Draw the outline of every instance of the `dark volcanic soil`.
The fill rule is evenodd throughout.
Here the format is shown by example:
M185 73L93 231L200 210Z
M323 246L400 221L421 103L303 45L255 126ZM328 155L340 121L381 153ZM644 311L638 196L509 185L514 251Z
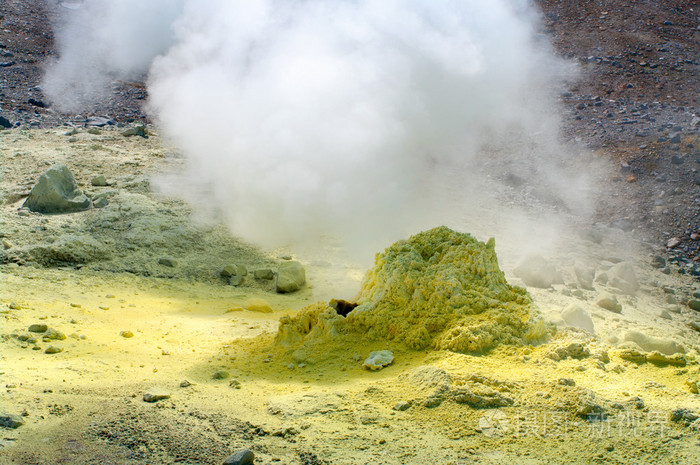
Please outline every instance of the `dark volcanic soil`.
M700 268L694 265L700 258L700 172L700 142L698 138L700 105L700 6L696 0L582 1L574 0L536 0L535 4L541 10L544 33L549 36L557 52L581 65L578 78L561 97L564 110L564 138L592 149L597 155L619 160L619 171L610 173L607 181L619 195L602 200L596 220L629 231L638 231L640 236L661 247L667 247L671 260L679 263L681 271L700 276ZM119 124L148 119L143 108L148 96L142 82L114 82L110 99L79 115L57 113L42 94L40 86L43 65L56 56L51 25L64 9L55 1L3 0L0 11L0 115L5 126L51 127L66 124L83 125L89 116L107 116Z

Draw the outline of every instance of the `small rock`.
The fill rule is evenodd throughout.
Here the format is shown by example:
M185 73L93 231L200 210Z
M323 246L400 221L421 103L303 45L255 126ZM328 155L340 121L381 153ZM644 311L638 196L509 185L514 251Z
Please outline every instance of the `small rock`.
M224 267L220 274L223 278L230 278L236 276L247 276L247 266L238 264L234 264L232 265L228 265Z
M396 411L404 411L408 409L411 405L409 402L405 401L400 401L391 408Z
M29 326L28 331L38 333L43 333L47 331L49 327L45 324L33 324Z
M106 207L109 203L109 201L104 197L98 197L93 203L93 207L98 209Z
M671 411L669 415L670 421L677 423L682 423L688 425L699 418L700 416L694 412L689 409L685 408L678 408Z
M0 127L2 127L8 129L12 127L12 124L7 118L0 116Z
M219 380L227 379L230 375L228 371L224 370L219 370L213 374L212 379Z
M11 302L8 306L9 308L14 310L18 310L22 309L22 306L19 304L15 302Z
M192 385L188 380L184 380L178 385L182 388L184 388L188 387Z
M93 135L97 135L101 134L101 132L98 128L94 128L94 127L87 130L87 133Z
M700 312L700 300L694 299L688 301L688 307L695 311L696 311Z
M52 328L48 328L42 336L43 341L52 340L64 340L66 339L66 335L60 331L57 330Z
M146 392L143 396L143 400L146 402L151 403L170 398L170 394L168 392L158 388L153 388Z
M582 264L577 263L574 267L574 271L577 279L578 284L584 289L589 290L593 290L593 282L595 275L595 271L592 267L588 267Z
M167 267L171 267L171 268L176 266L176 262L174 259L167 257L161 257L158 262L159 264Z
M241 384L239 380L234 379L229 382L229 386L232 388L236 389L240 389L241 388Z
M270 305L266 300L259 298L251 298L246 301L243 306L246 310L255 312L264 313L272 313L273 311Z
M122 136L127 137L135 136L139 136L144 138L148 138L147 130L146 130L145 126L141 125L136 125L136 126L129 128L122 132Z
M394 357L392 352L388 350L382 350L380 351L375 351L371 352L368 358L364 362L362 366L367 369L373 371L380 370L393 362Z
M276 289L277 293L287 293L299 290L305 283L305 270L301 263L294 261L290 261L280 265L277 276Z
M672 237L674 238L669 239L666 246L667 246L668 249L672 249L676 247L682 243L681 239L676 237Z
M656 256L652 257L651 266L657 269L660 269L665 267L666 265L666 261L664 257L660 256Z
M427 408L434 408L440 406L443 401L442 397L433 396L428 398L423 402L423 406Z
M659 314L659 317L663 319L669 320L673 319L672 318L671 314L667 311L666 310L662 310Z
M249 449L242 449L237 451L223 462L223 465L249 465L254 464L255 454Z
M73 176L67 167L62 164L56 164L40 176L36 184L32 189L29 196L24 203L23 206L34 212L43 213L71 213L85 210L90 207L90 201L78 188Z
M522 280L528 286L543 288L548 288L555 284L564 284L563 278L559 270L550 262L540 255L528 256L513 270L514 274Z
M691 379L687 380L686 381L686 385L691 393L695 394L699 394L700 393L700 389L699 382Z
M640 287L636 274L632 265L625 262L614 265L608 272L609 280L608 284L629 295L635 295Z
M595 333L595 327L589 313L586 309L575 303L572 303L563 309L561 314L564 321L570 326L581 328L593 334Z
M274 278L274 274L272 270L270 269L259 269L254 271L254 279L270 280Z
M120 336L124 337L125 338L130 338L134 337L134 333L132 331L128 330L125 330L120 332Z
M574 380L570 378L560 378L557 384L567 386L576 386L576 384Z
M610 294L605 293L601 294L595 304L602 308L615 313L622 313L622 305L618 301L616 297Z
M13 414L2 412L4 413L0 413L0 427L15 429L21 426L25 423L21 416Z
M114 120L111 119L106 117L91 117L86 120L85 124L86 126L103 127L107 125L113 125L115 124Z
M91 181L92 186L100 187L104 187L109 185L104 175L98 175L94 177L93 177Z
M49 346L44 352L47 354L54 354L59 353L63 351L63 349L55 346Z

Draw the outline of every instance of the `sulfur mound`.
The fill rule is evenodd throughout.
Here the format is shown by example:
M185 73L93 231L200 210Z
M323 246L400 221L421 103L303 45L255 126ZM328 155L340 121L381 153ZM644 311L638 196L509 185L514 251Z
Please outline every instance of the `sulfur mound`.
M456 232L446 227L438 227L397 242L375 257L375 266L366 275L354 309L344 318L330 305L319 303L309 306L294 318L286 317L281 320L277 342L286 345L302 342L310 343L348 333L362 335L366 338L401 342L414 349L434 348L462 352L481 352L503 344L516 344L543 337L546 332L542 323L535 323L530 306L531 301L525 290L508 284L503 273L498 267L494 239L484 243L467 234Z

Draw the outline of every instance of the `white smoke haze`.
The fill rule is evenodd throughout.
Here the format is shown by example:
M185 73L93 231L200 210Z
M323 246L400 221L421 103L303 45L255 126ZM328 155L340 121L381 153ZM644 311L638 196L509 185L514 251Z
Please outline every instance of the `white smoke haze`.
M111 82L116 79L137 79L145 76L154 58L158 55L166 52L173 43L172 22L181 15L184 0L90 0L81 4L76 10L64 11L66 16L57 20L55 37L59 58L49 65L41 87L57 109L65 111L80 111L86 106L102 100L111 90Z
M158 188L191 201L200 216L226 223L234 235L266 247L317 244L320 237L334 237L365 258L400 237L437 224L447 224L465 231L483 231L487 217L495 218L494 229L483 233L524 242L523 231L513 232L513 217L497 219L517 210L503 203L511 196L550 204L553 209L582 214L590 204L584 192L588 182L567 166L568 156L558 143L555 99L569 70L538 37L536 15L523 0L384 0L380 1L344 0L185 0L181 2L96 1L86 8L77 27L70 22L64 37L75 37L85 30L93 39L91 46L64 39L61 57L46 79L63 93L77 82L67 76L84 57L110 57L90 63L104 76L126 75L148 69L149 110L164 136L187 158L187 172L161 178ZM131 7L140 9L138 21L125 21ZM544 222L544 216L538 212L534 223Z

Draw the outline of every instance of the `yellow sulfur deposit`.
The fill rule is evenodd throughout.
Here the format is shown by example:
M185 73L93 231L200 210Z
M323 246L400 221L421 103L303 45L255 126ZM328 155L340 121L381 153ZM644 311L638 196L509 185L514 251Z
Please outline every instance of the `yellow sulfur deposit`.
M277 341L284 345L330 338L347 333L361 334L368 339L401 342L414 349L434 348L463 352L481 352L502 344L516 344L543 337L546 331L542 323L533 321L529 297L524 289L509 285L498 265L493 238L484 244L468 234L459 233L443 226L420 233L407 240L398 241L376 257L374 267L366 275L354 309L344 318L326 303L316 303L306 308L295 318L284 317L281 321Z

